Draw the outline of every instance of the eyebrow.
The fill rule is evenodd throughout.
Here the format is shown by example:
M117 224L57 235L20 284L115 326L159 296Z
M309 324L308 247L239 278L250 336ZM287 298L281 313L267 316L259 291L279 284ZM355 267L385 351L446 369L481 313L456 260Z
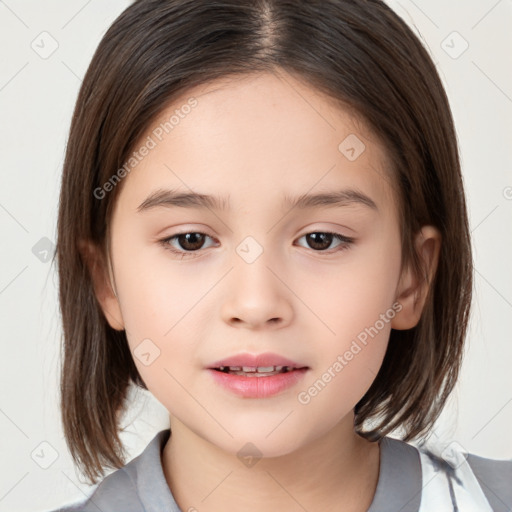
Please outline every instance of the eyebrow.
M176 207L205 209L226 211L230 208L228 198L192 192L180 192L176 190L165 190L161 189L152 193L138 206L137 211L141 212L158 207L164 207L169 208ZM365 206L378 212L378 208L375 202L368 196L359 190L353 189L344 189L342 190L312 194L303 194L295 198L285 194L283 201L283 206L290 209L296 208L301 209L305 209L317 207L341 207L356 204Z

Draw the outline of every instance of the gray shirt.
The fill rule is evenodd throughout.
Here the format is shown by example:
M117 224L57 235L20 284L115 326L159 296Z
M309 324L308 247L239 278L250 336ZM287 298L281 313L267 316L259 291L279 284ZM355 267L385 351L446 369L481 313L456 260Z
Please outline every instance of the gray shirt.
M141 454L124 466L105 477L89 498L77 504L56 510L57 512L183 512L176 503L164 475L161 459L162 450L170 435L170 429L159 431ZM422 497L425 484L422 480L422 468L419 449L403 441L388 437L384 437L379 441L381 450L379 477L375 495L368 512L420 512L431 509ZM495 460L468 454L467 461L490 506L494 512L510 512L512 508L512 460ZM457 503L452 491L450 502L443 510L464 511ZM450 478L458 479L455 473L450 473L450 466L446 464L446 481L452 486ZM435 466L443 468L442 464Z

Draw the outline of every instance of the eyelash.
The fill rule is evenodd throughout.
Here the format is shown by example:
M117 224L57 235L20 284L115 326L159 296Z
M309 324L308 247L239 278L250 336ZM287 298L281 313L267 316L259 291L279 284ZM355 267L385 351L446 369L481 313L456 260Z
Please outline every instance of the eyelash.
M170 242L178 238L179 236L187 234L197 234L204 235L209 238L213 238L205 233L194 231L182 231L164 239L159 240L164 249L181 256L184 259L198 257L195 253L198 253L201 249L194 251L177 250L170 245ZM338 233L329 231L314 231L303 234L299 239L311 234L326 234L331 235L338 241L342 242L342 244L333 250L319 250L311 249L315 252L329 254L337 253L350 248L355 239L353 238L347 237Z

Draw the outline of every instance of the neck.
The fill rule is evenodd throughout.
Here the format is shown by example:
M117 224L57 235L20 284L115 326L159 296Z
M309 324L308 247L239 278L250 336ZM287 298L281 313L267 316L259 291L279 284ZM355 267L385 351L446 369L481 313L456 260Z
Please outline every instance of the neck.
M366 512L372 502L378 482L380 459L380 449L378 443L370 443L353 431L353 414L346 417L325 435L291 453L279 457L263 458L252 464L243 464L236 454L228 453L206 440L198 436L175 418L171 418L171 435L162 452L162 463L166 480L179 507L184 511L218 512L228 509L253 512L281 510L307 512L323 511Z

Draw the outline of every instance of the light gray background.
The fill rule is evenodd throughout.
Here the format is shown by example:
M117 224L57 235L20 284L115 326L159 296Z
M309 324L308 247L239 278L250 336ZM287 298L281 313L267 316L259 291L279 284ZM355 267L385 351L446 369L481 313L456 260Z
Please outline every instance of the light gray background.
M93 52L108 27L129 2L125 0L14 1L0 1L0 33L1 55L0 76L1 160L0 214L1 237L0 306L2 338L0 365L0 511L41 511L84 498L94 490L80 482L63 439L58 406L60 332L55 269L43 260L55 239L59 185L66 139L76 95ZM437 425L431 440L442 447L456 440L469 452L491 458L512 458L511 426L512 422L512 339L509 328L512 311L512 158L511 154L512 76L510 57L512 46L512 2L508 0L436 1L405 0L388 2L422 38L438 66L454 112L466 186L476 267L474 306L461 380ZM122 436L133 457L141 451L158 430L167 427L167 410L148 393L139 391L126 424L133 422ZM459 56L466 40L469 47ZM48 56L53 44L59 47Z

